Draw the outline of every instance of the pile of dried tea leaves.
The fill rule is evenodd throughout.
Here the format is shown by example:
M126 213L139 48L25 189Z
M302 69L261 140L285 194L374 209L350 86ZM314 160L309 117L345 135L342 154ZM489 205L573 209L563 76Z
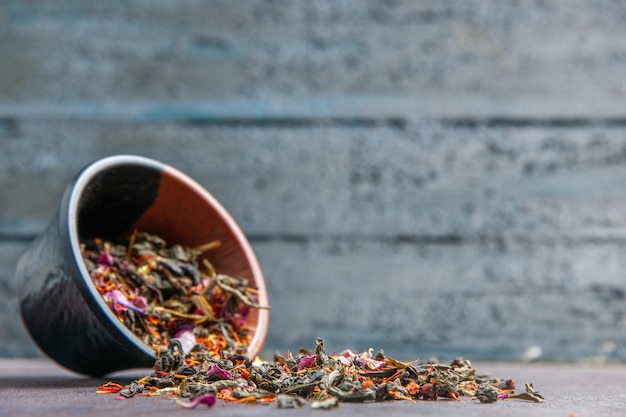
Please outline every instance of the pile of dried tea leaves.
M220 242L213 242L193 249L179 245L167 246L165 241L157 236L135 231L124 245L104 242L100 239L81 243L81 250L85 264L95 286L117 318L143 342L157 350L167 349L172 339L176 339L183 352L189 352L194 346L199 345L214 356L246 353L252 334L245 322L251 309L268 308L257 303L257 289L249 287L247 280L233 277L219 273L205 258L199 264L199 254L218 246Z
M259 404L275 402L278 408L298 408L309 404L312 408L334 409L342 402L370 402L394 400L405 400L409 401L447 399L458 400L462 397L468 397L484 403L513 398L543 403L544 397L536 391L531 384L526 384L526 392L514 396L515 382L510 379L500 379L479 375L468 360L458 358L448 365L434 363L402 362L386 356L382 350L375 355L370 351L359 354L346 350L338 354L327 355L323 340L318 337L314 351L301 350L298 354L276 355L273 362L253 360L241 355L223 355L217 357L199 345L186 355L177 340L171 340L169 349L161 352L152 374L123 386L112 381L99 387L97 393L115 393L120 400L140 395L173 397L182 407L191 408L203 403L211 407L217 400Z
M120 400L140 395L172 397L183 407L191 408L203 403L211 407L217 400L261 404L275 402L279 408L299 408L309 403L312 408L335 409L340 402L369 402L393 400L426 400L472 398L486 404L510 397L543 403L544 398L528 383L524 393L514 395L515 383L510 379L496 379L479 375L468 360L460 358L447 365L435 363L403 362L386 356L382 350L375 355L370 351L358 354L350 350L328 356L322 339L318 338L314 350L300 350L298 354L276 355L272 362L245 357L251 334L245 322L251 309L270 308L258 304L258 292L249 286L247 281L218 273L205 258L199 266L199 254L220 244L213 242L194 249L176 245L168 247L163 239L150 234L134 232L124 246L98 239L80 244L83 258L95 286L117 318L141 340L154 348L158 355L152 374L125 385L109 382L99 387L97 393L115 393Z

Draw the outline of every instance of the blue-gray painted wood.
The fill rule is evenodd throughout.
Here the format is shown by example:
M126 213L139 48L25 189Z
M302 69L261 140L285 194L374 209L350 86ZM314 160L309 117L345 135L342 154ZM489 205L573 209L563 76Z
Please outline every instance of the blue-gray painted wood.
M469 116L557 117L625 116L622 100L625 90L622 74L626 71L624 5L611 1L581 1L574 8L568 0L529 4L509 1L315 1L248 1L236 4L228 1L186 1L184 5L169 1L130 4L116 1L88 7L76 0L46 4L5 1L0 5L0 99L2 113L11 113L14 105L22 113L49 111L53 114L68 113L149 113L155 110L162 117L172 117L182 111L214 118L226 112L237 115L309 114L388 115L464 117Z
M267 278L273 310L267 350L293 350L321 335L332 349L374 347L405 358L460 355L480 359L626 360L626 293L624 251L626 247L626 141L624 24L626 6L612 1L550 2L473 1L266 1L104 2L95 4L67 0L50 3L0 2L0 295L0 356L30 356L38 354L18 321L12 274L19 253L53 215L66 184L87 163L110 154L129 153L151 157L176 166L198 180L226 206L251 240Z

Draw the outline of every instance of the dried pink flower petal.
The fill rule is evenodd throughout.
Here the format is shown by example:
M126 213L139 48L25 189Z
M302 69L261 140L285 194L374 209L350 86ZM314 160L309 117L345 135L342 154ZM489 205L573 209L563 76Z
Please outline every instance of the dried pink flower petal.
M178 331L175 335L174 339L179 340L181 344L182 348L184 354L189 354L196 344L197 340L193 333L192 329L186 328Z
M114 265L114 260L113 256L106 252L99 255L97 260L97 264L101 266L110 267Z
M182 407L190 409L196 408L195 407L200 404L206 404L210 408L215 404L216 400L216 395L213 393L207 393L196 397L190 401L183 401L179 399L176 400L177 404L178 404Z
M208 375L212 375L222 380L234 380L233 376L230 372L225 370L221 368L217 364L213 364L208 368L207 373Z
M316 360L317 356L313 354L313 355L306 356L302 357L299 363L298 364L298 370L309 368L315 365Z
M126 309L130 309L140 313L145 313L145 310L138 307L134 305L128 299L120 290L114 289L102 295L107 302L112 301L112 307L115 312L123 311Z

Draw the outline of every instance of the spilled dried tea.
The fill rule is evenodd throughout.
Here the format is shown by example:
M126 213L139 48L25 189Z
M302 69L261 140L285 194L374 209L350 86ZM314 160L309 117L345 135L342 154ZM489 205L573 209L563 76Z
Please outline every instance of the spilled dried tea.
M212 407L216 400L258 404L276 402L278 408L299 408L309 403L313 409L336 409L341 402L367 402L397 400L407 401L472 398L486 404L507 398L540 402L545 399L530 384L526 384L526 392L515 395L515 382L510 379L495 379L477 374L469 361L459 358L448 365L435 363L402 362L388 356L381 350L375 355L370 351L358 354L350 350L330 355L326 353L323 339L318 338L312 350L300 350L298 354L276 355L272 362L245 357L251 332L246 327L246 318L252 309L268 308L257 303L257 291L249 286L246 280L220 274L205 258L199 263L199 254L220 244L212 242L197 248L188 248L178 245L168 247L163 239L153 235L134 232L124 246L96 239L81 245L84 261L96 288L119 320L146 344L155 348L157 355L153 373L126 385L110 382L99 387L97 393L115 393L117 400L146 395L172 397L183 408L193 408L201 404Z
M154 368L161 378L173 370L195 373L191 367L180 369L186 364L182 355L191 353L198 349L216 356L246 353L252 332L245 324L251 309L268 308L257 303L257 290L249 286L247 280L219 273L207 259L199 260L202 253L218 246L220 242L211 242L196 248L191 248L175 245L168 247L165 241L158 236L134 231L125 245L116 244L98 239L81 244L83 259L95 287L118 318L135 336L157 351L162 351Z
M100 387L98 393L118 393L118 398L128 398L131 391L134 395L171 396L183 407L190 408L207 399L210 407L215 399L233 402L258 404L276 402L278 408L299 408L309 403L312 408L323 409L337 408L341 402L367 402L397 400L412 401L446 399L460 401L461 397L476 399L482 403L496 402L501 399L514 398L538 402L544 398L530 384L526 384L526 393L514 395L515 383L510 379L500 379L479 375L468 360L460 358L447 365L438 363L402 362L386 356L382 350L375 355L370 351L358 354L349 350L336 354L326 355L323 339L317 338L315 349L294 354L276 355L273 361L251 360L244 356L232 354L215 355L207 349L197 349L185 355L176 345L161 353L171 365L166 372L158 360L153 374L132 382L124 388L120 385L112 382Z

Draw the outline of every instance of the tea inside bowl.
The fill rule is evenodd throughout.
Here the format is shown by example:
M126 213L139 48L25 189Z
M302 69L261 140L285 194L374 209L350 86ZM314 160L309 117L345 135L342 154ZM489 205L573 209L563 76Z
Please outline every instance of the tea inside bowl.
M78 197L77 232L73 243L76 247L95 239L110 240L118 243L127 240L135 230L147 233L163 238L168 244L191 248L211 242L217 242L215 247L199 254L197 262L201 265L205 259L218 274L245 280L255 291L255 302L262 307L269 306L262 273L255 256L243 233L230 215L216 199L197 183L181 172L167 165L155 165L146 160L147 164L120 164L98 173L87 181ZM244 354L254 357L261 351L267 329L269 313L264 309L253 308L246 312L244 325L250 329L250 337L243 341L245 345ZM111 309L111 302L105 302L109 307L106 313L114 322L123 322ZM87 286L95 289L92 282L88 282ZM166 339L174 336L174 331Z

